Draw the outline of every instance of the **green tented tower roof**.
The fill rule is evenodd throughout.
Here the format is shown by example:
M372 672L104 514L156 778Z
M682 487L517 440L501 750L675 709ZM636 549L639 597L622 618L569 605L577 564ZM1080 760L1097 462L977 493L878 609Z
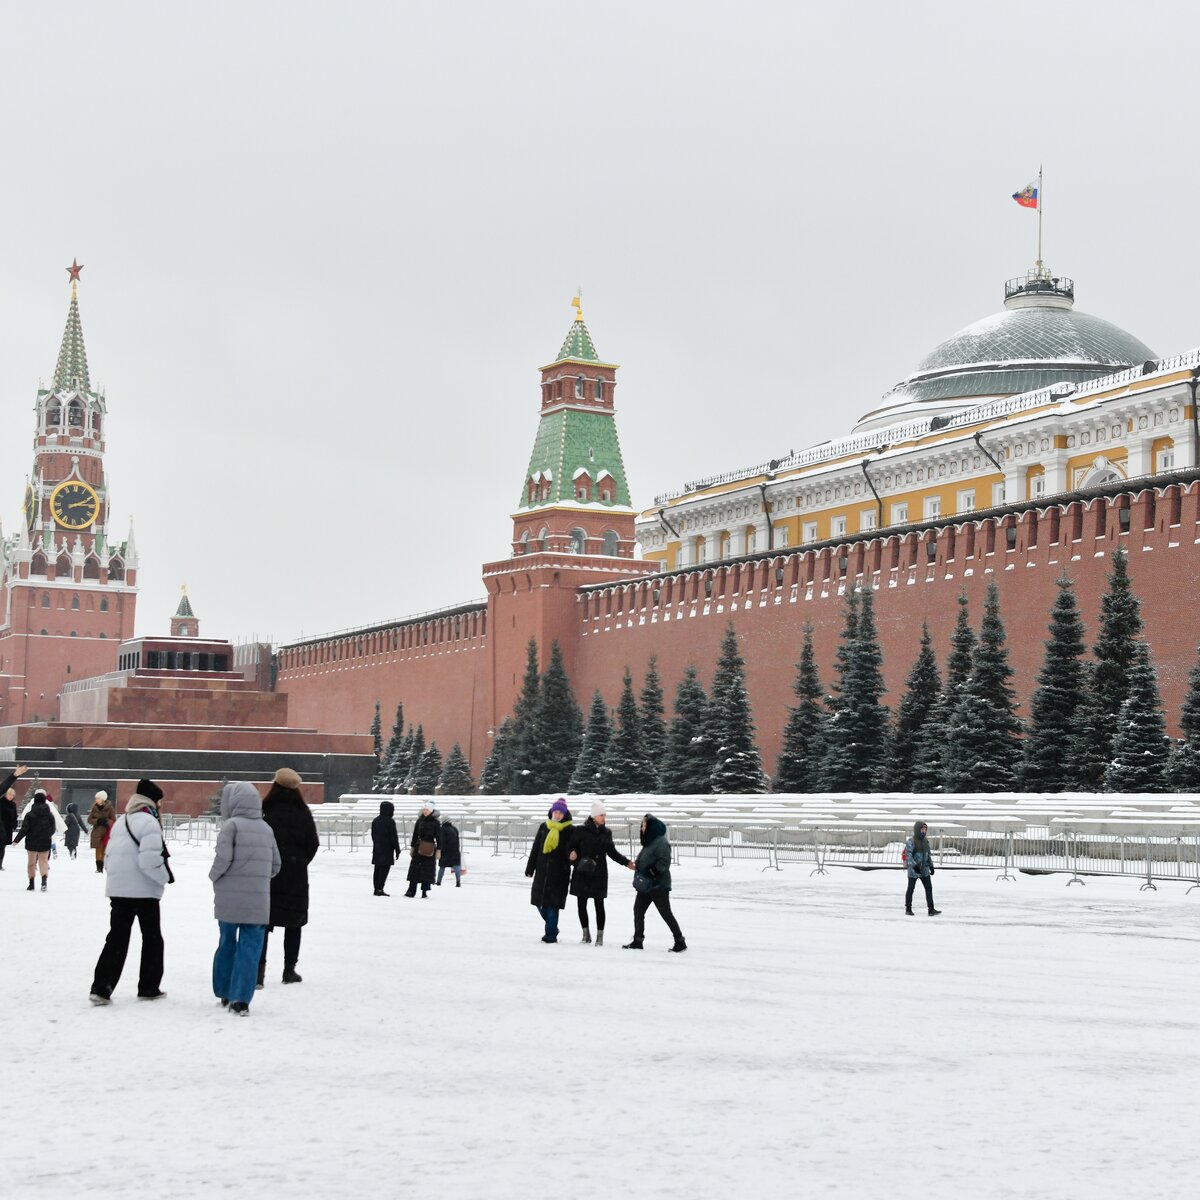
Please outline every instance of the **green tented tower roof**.
M541 417L518 508L528 509L555 504L586 505L601 509L630 506L630 497L613 413L609 410L590 412L565 407ZM550 479L550 498L529 500L527 482L531 479ZM581 471L586 471L593 484L591 501L581 501L576 498L576 479ZM607 504L601 500L595 484L605 472L613 479L613 498Z
M53 391L67 390L89 392L90 388L87 359L82 332L77 297L73 287L66 325L54 373Z

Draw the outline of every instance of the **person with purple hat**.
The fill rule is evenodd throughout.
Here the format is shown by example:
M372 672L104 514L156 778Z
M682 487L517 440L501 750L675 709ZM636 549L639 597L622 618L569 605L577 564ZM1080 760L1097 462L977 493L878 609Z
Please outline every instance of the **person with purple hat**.
M550 807L547 820L539 827L532 846L525 877L532 879L531 901L543 919L545 931L541 941L554 944L558 939L559 912L566 907L569 888L571 866L568 856L572 818L565 799L560 797Z

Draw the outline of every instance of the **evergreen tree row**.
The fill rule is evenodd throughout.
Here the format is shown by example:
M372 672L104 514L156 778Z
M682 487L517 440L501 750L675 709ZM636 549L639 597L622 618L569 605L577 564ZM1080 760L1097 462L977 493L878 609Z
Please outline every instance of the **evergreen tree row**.
M468 761L457 742L445 761L435 741L427 746L423 726L405 728L403 705L398 704L391 735L385 748L382 743L380 705L377 701L371 728L378 766L372 788L375 793L431 795L436 794L461 795L471 794L476 790Z

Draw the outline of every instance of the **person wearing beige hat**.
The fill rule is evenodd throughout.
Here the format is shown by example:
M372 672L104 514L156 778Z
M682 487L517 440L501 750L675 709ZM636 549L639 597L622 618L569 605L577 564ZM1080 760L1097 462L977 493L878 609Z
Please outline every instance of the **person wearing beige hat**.
M271 881L271 912L258 969L258 988L264 985L270 931L279 926L284 929L284 956L283 983L299 983L303 980L296 970L300 949L302 928L307 922L309 897L308 867L321 845L311 812L300 791L302 780L298 773L284 766L278 770L262 806L263 819L273 830L281 859L281 870Z

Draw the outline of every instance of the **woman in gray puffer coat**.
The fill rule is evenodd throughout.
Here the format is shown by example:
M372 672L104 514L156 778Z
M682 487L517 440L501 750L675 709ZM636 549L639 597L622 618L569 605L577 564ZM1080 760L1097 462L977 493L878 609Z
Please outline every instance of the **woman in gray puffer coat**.
M214 885L216 918L219 924L220 938L213 965L213 986L216 996L235 1013L246 1014L254 993L265 931L270 915L270 880L280 871L281 859L272 829L262 819L262 800L256 788L246 781L227 784L222 794L221 809L224 820L217 842L215 858L209 876Z

